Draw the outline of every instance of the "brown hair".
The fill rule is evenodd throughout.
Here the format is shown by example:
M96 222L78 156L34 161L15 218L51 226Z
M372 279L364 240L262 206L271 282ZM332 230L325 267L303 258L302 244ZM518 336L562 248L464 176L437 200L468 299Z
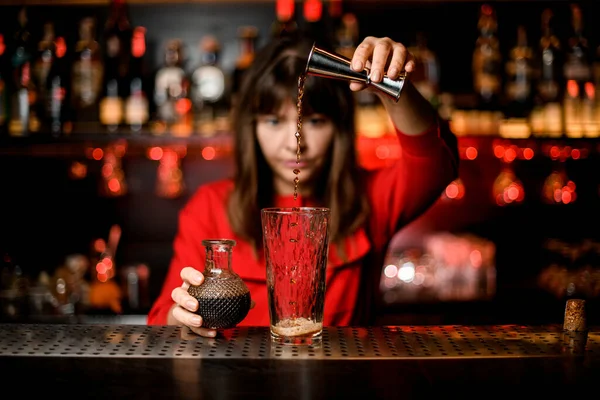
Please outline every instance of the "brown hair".
M298 78L304 71L312 43L300 38L287 37L272 40L259 51L252 66L246 71L233 112L233 124L235 139L234 155L236 170L234 178L234 188L228 202L228 217L233 230L239 236L252 242L256 249L262 242L260 212L262 208L274 206L273 174L265 160L257 140L255 131L257 115L277 112L286 100L296 103ZM363 184L362 174L357 161L355 148L354 97L346 82L314 77L307 77L304 88L303 114L319 113L328 116L333 121L335 128L334 139L320 177L315 180L312 195L317 204L331 209L330 229L332 242L337 242L351 234L364 223L368 212L368 205Z

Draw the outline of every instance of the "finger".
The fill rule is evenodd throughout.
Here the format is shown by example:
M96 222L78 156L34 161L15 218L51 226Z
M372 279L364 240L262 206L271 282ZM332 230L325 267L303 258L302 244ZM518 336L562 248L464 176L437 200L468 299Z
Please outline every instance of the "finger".
M358 46L353 55L351 63L351 68L356 71L362 71L365 67L367 62L370 58L373 52L374 45L376 38L369 36L364 39L362 43Z
M188 326L191 328L197 327L195 328L201 327L203 322L202 317L196 314L190 312L186 310L179 306L173 308L172 314L174 318L184 325Z
M407 60L405 64L404 70L408 73L412 72L414 71L416 67L416 63L413 55L409 51L408 55Z
M199 285L203 283L204 278L203 274L194 268L192 267L185 267L181 270L180 275L181 279L185 282L190 282L188 283L195 285Z
M198 301L192 296L187 292L187 290L182 287L177 287L172 291L171 296L172 300L181 307L193 312L197 310L198 306Z
M401 73L406 67L405 63L406 63L408 52L404 46L400 44L396 44L393 48L392 58L387 73L388 77L395 80L399 77Z
M388 38L383 38L378 40L374 48L371 62L370 79L374 82L381 82L385 73L385 68L388 61L388 57L392 51L392 40Z
M203 337L215 337L217 333L218 332L214 329L205 328L201 327L190 327L191 331Z
M367 86L359 82L351 82L350 85L349 84L351 90L356 92L362 90Z
M254 308L256 303L255 302L254 300L251 300L250 307L250 309Z

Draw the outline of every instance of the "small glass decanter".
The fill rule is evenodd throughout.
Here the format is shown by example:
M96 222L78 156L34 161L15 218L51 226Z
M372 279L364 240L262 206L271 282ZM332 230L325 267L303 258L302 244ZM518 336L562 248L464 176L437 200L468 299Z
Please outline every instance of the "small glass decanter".
M197 299L199 303L196 313L203 318L203 326L211 329L232 328L244 319L250 310L251 299L249 289L240 277L233 271L231 263L232 255L232 249L236 242L228 239L212 239L201 241L206 250L206 257L204 273L204 282L199 286L191 285L188 289L188 293Z

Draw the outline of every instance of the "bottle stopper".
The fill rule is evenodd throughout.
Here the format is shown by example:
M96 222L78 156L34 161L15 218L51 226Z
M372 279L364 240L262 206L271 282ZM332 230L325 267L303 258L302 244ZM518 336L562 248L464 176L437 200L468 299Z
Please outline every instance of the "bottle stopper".
M587 331L585 304L585 300L581 299L568 299L566 305L563 326L563 330L568 331Z

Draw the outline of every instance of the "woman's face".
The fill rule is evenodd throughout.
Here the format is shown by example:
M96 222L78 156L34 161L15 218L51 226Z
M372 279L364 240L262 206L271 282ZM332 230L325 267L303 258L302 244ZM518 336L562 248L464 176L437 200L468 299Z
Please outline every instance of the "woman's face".
M297 130L297 109L290 101L286 101L277 114L259 115L257 119L256 131L259 144L265 158L273 172L275 189L278 194L283 195L292 194L294 190L294 180L296 176L292 171L297 168L301 171L298 176L300 180L298 189L300 193L305 195L311 192L310 188L303 187L303 183L307 183L314 180L321 170L334 136L334 124L329 118L321 114L303 115L300 163L296 164L297 141L295 134Z

